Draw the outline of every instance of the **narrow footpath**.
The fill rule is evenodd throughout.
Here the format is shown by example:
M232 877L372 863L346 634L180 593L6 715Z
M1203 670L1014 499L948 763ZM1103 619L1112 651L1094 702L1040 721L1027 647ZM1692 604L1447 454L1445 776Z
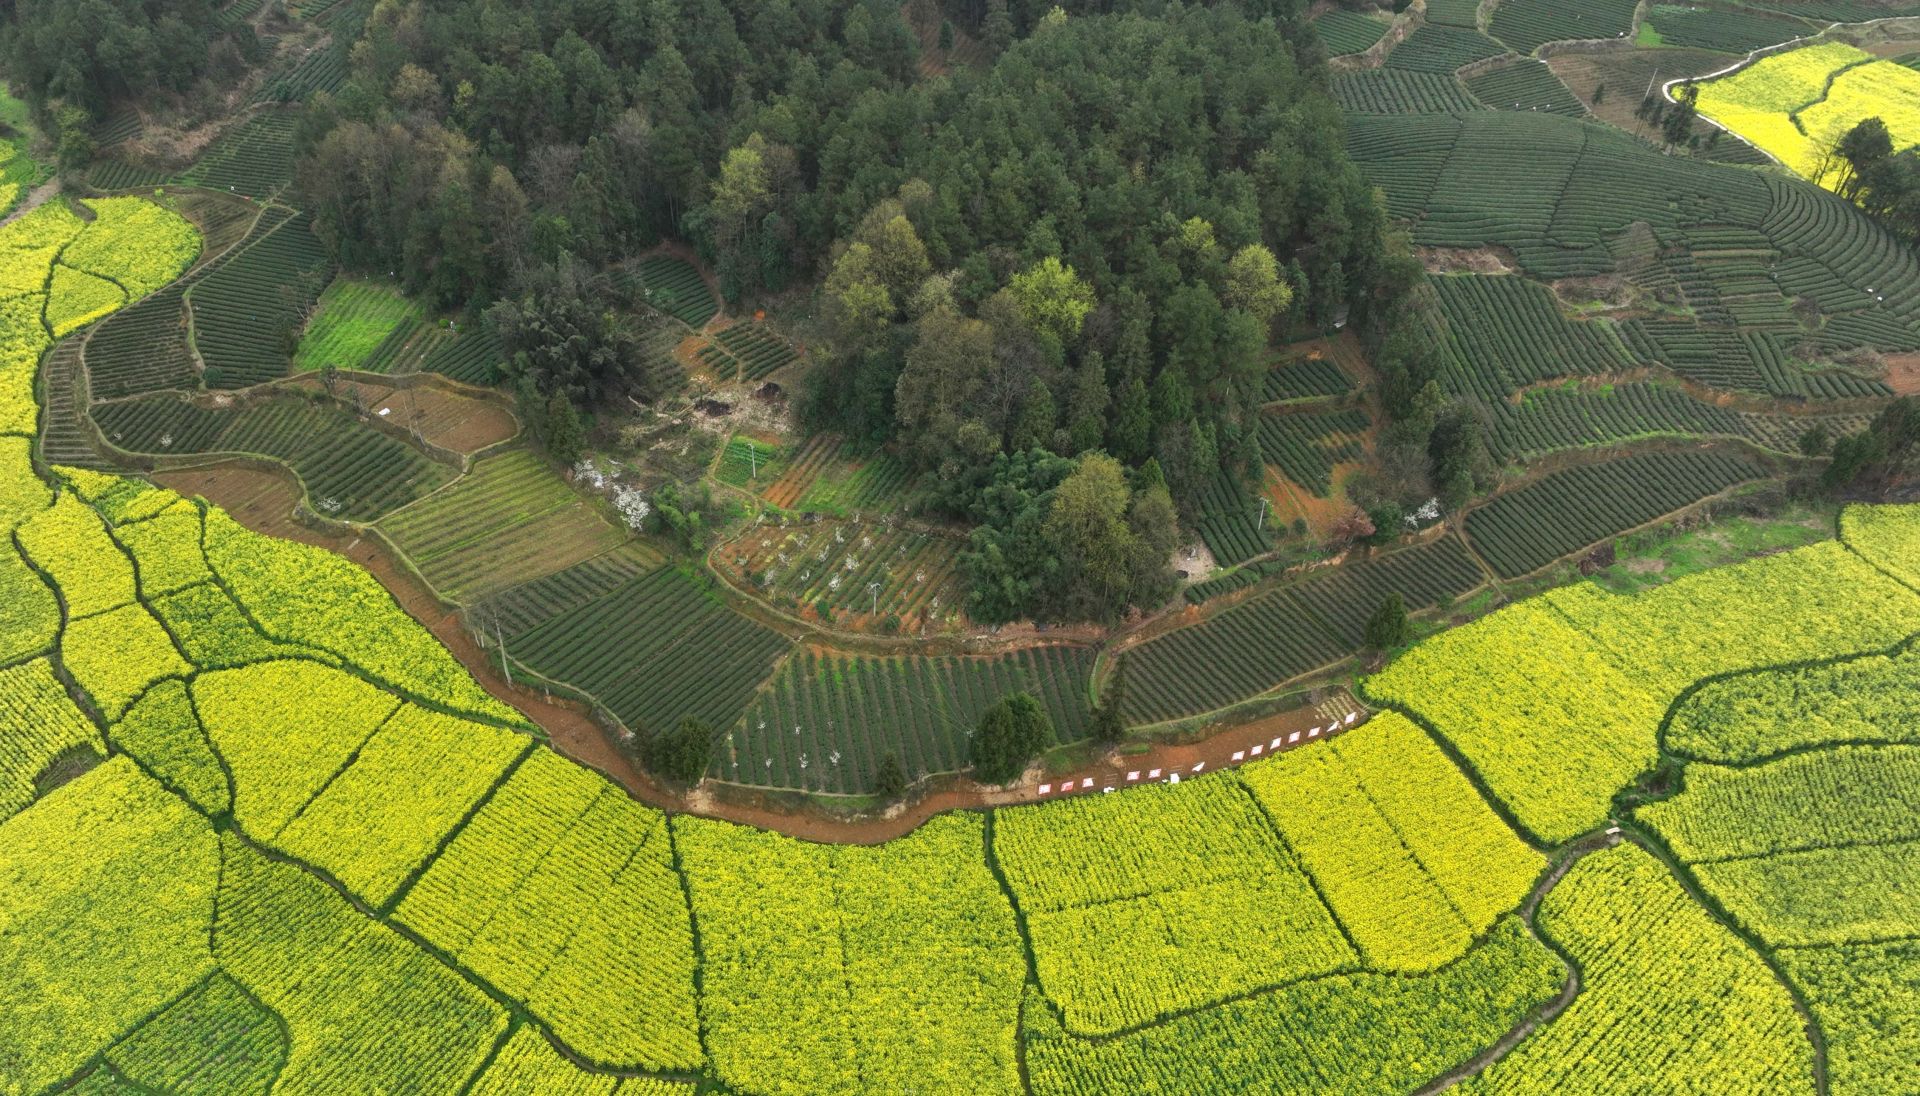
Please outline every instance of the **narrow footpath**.
M1079 794L1102 794L1134 784L1182 780L1311 743L1359 724L1367 717L1363 708L1342 689L1323 703L1248 722L1192 744L1156 744L1140 754L1111 755L1073 773L1036 775L1008 789L990 789L968 783L934 792L883 814L844 818L816 810L744 803L697 790L688 796L674 793L638 769L602 728L574 704L547 699L540 691L511 686L465 629L457 612L445 606L375 538L358 538L347 543L291 519L300 491L289 476L233 464L153 474L154 481L184 495L205 497L252 531L329 549L367 570L387 589L406 612L433 633L492 696L516 708L547 732L556 750L618 782L638 800L664 810L731 821L822 843L878 844L904 836L938 813L1040 802Z

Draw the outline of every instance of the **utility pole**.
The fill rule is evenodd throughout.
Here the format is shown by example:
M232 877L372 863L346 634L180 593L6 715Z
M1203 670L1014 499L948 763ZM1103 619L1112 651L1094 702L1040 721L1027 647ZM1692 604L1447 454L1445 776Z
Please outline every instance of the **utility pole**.
M513 683L507 651L500 629L497 617L495 621L496 642L501 655L503 672L510 688L513 687Z
M870 611L870 615L877 615L877 593L881 584L877 581L869 583L869 588L872 595L872 607Z

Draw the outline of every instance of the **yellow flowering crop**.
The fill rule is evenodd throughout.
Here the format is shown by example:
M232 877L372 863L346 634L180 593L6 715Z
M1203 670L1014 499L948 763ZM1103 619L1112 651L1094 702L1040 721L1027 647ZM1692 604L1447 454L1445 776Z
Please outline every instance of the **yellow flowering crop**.
M36 567L49 574L66 598L70 617L80 618L128 604L135 598L134 568L108 534L99 516L75 496L63 494L54 504L18 529L19 541Z
M691 916L676 872L663 814L635 802L598 774L542 748L527 758L428 869L396 909L398 919L517 999L571 1047L597 1062L629 1068L692 1070L702 1059L694 997L694 959Z
M681 816L672 822L700 929L704 1020L714 1068L730 1088L776 1096L807 1096L814 1093L996 1093L1020 1091L1017 1045L1020 992L1027 973L1013 912L984 860L984 821L975 813L937 816L910 835L877 847L820 845L740 826ZM1114 982L1116 949L1106 949L1107 968L1087 972L1091 982ZM1129 951L1147 942L1138 937L1120 937Z
M692 1096L695 1086L654 1079L587 1072L561 1055L532 1025L522 1025L513 1034L488 1068L469 1091L470 1096L615 1096Z
M117 310L126 303L126 296L120 287L109 281L58 263L53 269L46 304L46 322L57 339Z
M456 1093L478 1072L509 1025L507 1013L485 993L390 928L361 914L326 884L298 866L273 862L229 835L222 840L219 917L214 943L219 966L284 1021L290 1037L288 1060L273 1089L276 1096L334 1096L341 1093Z
M1618 668L1597 645L1538 597L1503 608L1489 616L1425 640L1365 683L1366 692L1425 718L1467 758L1496 797L1506 803L1520 823L1545 841L1558 843L1596 826L1606 817L1613 794L1657 761L1656 733L1667 699L1648 693L1635 673Z
M73 703L45 659L38 659L0 670L0 821L33 803L36 777L57 755L73 747L88 746L103 757L107 751L98 730Z
M174 212L140 197L89 199L86 204L97 216L62 254L62 263L112 281L126 290L131 299L138 299L168 284L199 255L202 239L194 225Z
M60 621L59 607L52 592L41 577L32 571L11 543L0 543L0 662L7 662L48 651L57 635Z
M202 729L183 681L177 679L162 681L144 694L113 726L111 734L114 745L136 759L167 786L185 796L208 815L231 811L231 796L225 772Z
M1239 771L1314 879L1374 970L1425 971L1458 957L1499 915L1517 906L1545 865L1544 858L1519 840L1424 732L1397 713L1387 713L1317 749L1292 751Z
M1842 542L1873 564L1914 588L1920 589L1920 504L1883 506L1851 505L1842 510L1839 529Z
M1866 117L1879 117L1887 126L1895 151L1920 143L1920 73L1888 60L1878 60L1839 72L1828 88L1826 97L1801 111L1797 119L1815 145L1824 148Z
M995 818L994 852L1026 919L1043 991L1062 1008L1068 1029L1085 1034L1104 1034L1272 984L1359 966L1359 961L1304 871L1243 785L1229 774L1174 785L1148 785L1110 796L1088 796L999 812ZM1118 939L1134 942L1117 955L1108 942Z
M1880 117L1887 125L1897 151L1920 142L1920 74L1842 43L1830 42L1807 46L1767 56L1731 75L1699 83L1699 113L1751 142L1806 178L1831 186L1837 183L1838 175L1820 178L1822 163L1835 141L1857 123L1869 117Z
M380 906L416 871L531 741L523 735L405 704L359 749L353 758L274 840L276 846L308 863L322 867L370 905Z
M167 633L142 604L135 603L69 623L60 643L64 664L107 718L117 718L138 695L153 683L167 677L189 673L193 668L182 659Z
M6 1021L0 1025L0 1092L10 1096L47 1090L120 1037L130 1026L196 982L210 970L209 938L220 859L215 837L208 822L145 775L128 759L119 756L65 785L0 826L0 995Z
M492 698L427 630L406 614L369 572L328 550L251 533L221 511L213 510L205 521L207 561L272 638L329 652L388 685L465 712L525 725L524 716Z
M142 596L150 600L212 578L200 549L202 522L198 509L185 502L147 519L119 526L113 532L114 537L134 559L138 566L137 580Z
M193 681L192 694L209 740L231 769L235 792L235 817L254 838L271 842L361 745L398 708L400 700L345 672L312 662L289 660L203 674Z
M1630 597L1615 596L1590 583L1550 591L1541 598L1603 647L1613 664L1662 698L1676 697L1683 689L1707 677L1736 670L1846 655L1884 648L1920 630L1920 595L1893 581L1838 542L1830 541L1695 574Z
M1811 1088L1812 1052L1787 990L1757 954L1692 900L1660 862L1635 845L1627 844L1585 856L1543 899L1538 918L1541 932L1564 948L1580 966L1582 986L1572 1005L1459 1090L1472 1095L1555 1093L1567 1096L1644 1091L1652 1078L1663 1092L1804 1093Z

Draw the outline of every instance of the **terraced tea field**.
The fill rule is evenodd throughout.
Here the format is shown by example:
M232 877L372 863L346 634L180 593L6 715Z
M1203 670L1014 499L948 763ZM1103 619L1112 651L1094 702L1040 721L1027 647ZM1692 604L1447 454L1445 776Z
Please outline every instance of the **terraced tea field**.
M563 480L538 456L523 449L476 461L471 472L449 486L383 518L378 524L443 598L467 605L508 587L548 575L608 551L627 537Z
M788 612L843 628L913 632L960 622L965 593L957 559L964 542L957 537L895 523L825 520L806 524L753 526L715 549L709 560L739 586L754 590Z
M1078 741L1087 735L1088 681L1094 654L1086 648L1039 647L1000 657L931 657L883 658L845 655L805 648L791 657L734 730L722 738L711 772L718 778L741 784L833 794L873 794L880 760L891 752L910 778L961 771L969 765L969 741L986 709L1010 692L1026 692L1044 702L1060 744Z
M812 437L787 459L784 472L761 492L764 498L777 507L798 512L850 516L903 508L913 479L907 466L885 454L862 456L837 435L823 434Z
M96 406L93 415L109 442L121 451L153 457L170 458L223 454L264 456L285 463L304 483L311 508L322 517L369 522L455 479L456 470L432 460L411 446L361 422L346 411L292 396L278 396L235 410L219 410L174 396L153 396Z
M372 281L342 277L330 284L317 300L317 310L310 319L292 359L297 370L316 370L329 366L345 369L361 369L395 332L416 322L419 310L396 287Z
M669 566L646 573L582 604L562 611L520 635L509 647L511 658L536 674L585 692L627 727L649 735L691 717L717 729L731 726L741 717L756 686L771 673L775 659L789 648L785 638L727 608L703 582Z

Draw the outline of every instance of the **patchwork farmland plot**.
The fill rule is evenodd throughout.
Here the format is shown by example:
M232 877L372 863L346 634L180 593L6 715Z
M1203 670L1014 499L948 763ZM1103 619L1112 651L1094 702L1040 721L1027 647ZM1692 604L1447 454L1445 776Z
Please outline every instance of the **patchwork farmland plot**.
M907 504L912 488L912 476L906 465L887 454L859 455L852 446L836 435L826 434L812 436L800 450L789 458L785 472L761 493L773 505L800 512L849 516L885 509L900 509Z
M456 380L475 385L489 385L497 379L498 371L505 360L505 351L495 335L483 325L478 329L456 333L452 338L438 340L420 362L417 371L440 373Z
M1336 99L1347 113L1398 114L1465 112L1476 110L1479 106L1460 83L1450 75L1395 69L1382 69L1338 74L1333 80L1333 92Z
M1314 20L1313 25L1326 47L1329 56L1342 56L1363 52L1377 42L1385 33L1388 25L1384 22L1349 10L1337 8L1326 12Z
M807 649L793 656L746 715L743 724L722 738L711 772L719 778L741 784L839 794L872 794L882 757L891 752L910 778L964 770L969 764L969 741L985 711L1008 693L1026 691L1042 701L1052 719L1059 744L1077 742L1087 736L1088 680L1094 654L1086 648L1037 647L998 657L965 656L886 658L840 655Z
M379 525L442 597L467 604L510 586L541 577L599 555L621 543L626 536L561 479L540 457L523 449L478 461L469 474L443 489L381 520Z
M396 287L362 279L336 278L319 297L316 310L301 338L292 360L296 369L315 370L329 365L347 369L358 369L396 330L409 325L417 317L417 309Z
M555 616L524 634L508 648L514 659L542 676L587 692L630 729L649 734L677 726L684 718L695 718L716 729L730 727L744 711L755 687L771 673L775 659L789 646L783 637L725 607L716 595L676 568L663 568L644 575L588 603Z
M1574 117L1582 117L1587 110L1543 61L1521 60L1510 65L1477 75L1466 81L1469 92L1495 110L1542 111Z
M1660 45L1709 49L1732 54L1742 54L1812 33L1813 27L1799 20L1756 11L1709 8L1690 5L1651 4L1641 33L1644 38L1649 27L1656 33Z
M955 537L895 524L829 521L786 527L764 525L750 528L712 553L711 561L740 582L789 607L790 612L816 615L824 605L838 624L877 629L884 618L896 618L908 631L955 616L965 600L957 559L964 542Z
M484 627L497 626L504 638L515 639L548 620L585 605L650 572L664 561L656 554L636 543L629 542L614 550L548 575L505 590L470 607L470 616Z
M1786 444L1778 444L1766 416L1746 415L1696 399L1676 385L1653 382L1630 382L1599 387L1570 385L1533 389L1518 403L1502 401L1492 406L1493 430L1491 449L1504 460L1529 459L1561 450L1659 437L1708 437L1747 438L1788 452L1801 425L1793 417L1777 416Z
M634 284L644 301L660 311L695 329L702 327L718 312L719 305L697 269L684 260L662 254L643 259L633 269Z
M733 325L717 333L710 344L700 351L700 359L724 378L745 382L757 382L797 361L798 353L791 345L760 323L742 322Z
M1262 386L1261 399L1266 403L1300 401L1333 398L1345 395L1354 389L1353 381L1331 360L1324 358L1311 358L1276 363L1267 373Z
M230 410L214 410L178 397L156 396L96 406L94 415L108 441L122 451L158 456L226 453L263 455L283 462L302 480L314 509L322 516L368 522L454 479L455 470L431 460L411 446L358 421L344 410L294 397L279 397Z
M1473 29L1477 27L1480 4L1479 0L1433 0L1427 7L1426 15L1428 22L1445 26Z
M1385 66L1389 70L1448 76L1464 65L1499 56L1507 51L1501 44L1474 30L1430 24L1418 28L1388 54Z
M293 167L293 139L297 118L295 112L268 110L255 114L239 125L224 132L193 165L179 176L180 183L227 191L254 198L270 197L291 184Z
M716 479L728 485L749 489L757 489L778 479L785 470L786 464L784 454L776 445L742 434L737 434L730 438L720 453L713 474Z
M1632 368L1637 362L1608 321L1571 321L1563 315L1549 289L1518 276L1468 275L1437 276L1430 281L1436 292L1446 324L1445 383L1457 394L1476 396L1489 405L1528 385L1570 375L1604 375Z
M112 399L169 389L190 390L198 385L199 369L189 342L189 325L184 297L186 289L218 266L205 266L102 322L85 344L84 353L93 399ZM292 214L278 206L262 210L243 240L234 245L236 251L264 239L288 222Z
M1232 566L1273 550L1273 538L1261 525L1262 505L1231 472L1223 470L1214 476L1202 497L1199 511L1193 522L1193 530L1221 566Z
M1617 39L1629 35L1633 26L1637 0L1584 0L1576 4L1557 3L1552 0L1503 0L1495 9L1489 25L1490 34L1519 53L1528 54L1547 42L1576 39Z
M1712 452L1683 451L1647 453L1555 472L1531 484L1503 494L1469 512L1465 528L1477 551L1505 578L1519 577L1587 546L1656 519L1737 484L1766 476L1765 470L1745 459Z
M1331 490L1333 465L1357 458L1364 450L1358 437L1370 427L1366 413L1357 409L1335 412L1292 412L1262 415L1258 426L1257 439L1264 458L1290 480L1317 495L1325 496Z
M1345 659L1355 652L1364 623L1388 592L1398 592L1413 611L1455 597L1483 584L1484 577L1458 542L1444 540L1402 551L1266 593L1214 615L1202 623L1161 635L1129 650L1129 717L1146 724L1203 713L1257 696L1311 670Z
M193 341L206 365L204 380L212 388L241 388L283 376L289 367L288 338L320 292L329 262L305 215L298 215L251 243L195 284L187 294L194 315Z

